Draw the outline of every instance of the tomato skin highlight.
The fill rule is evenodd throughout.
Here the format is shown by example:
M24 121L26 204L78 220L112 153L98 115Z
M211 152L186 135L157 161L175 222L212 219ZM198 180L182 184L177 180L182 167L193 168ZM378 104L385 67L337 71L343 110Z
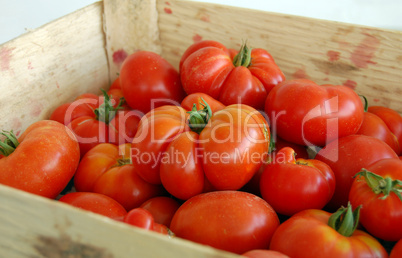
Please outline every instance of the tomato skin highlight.
M297 213L280 225L275 232L270 243L270 250L278 251L293 258L314 257L389 257L383 246L373 237L364 231L359 230L355 230L351 236L347 237L342 235L328 225L328 220L331 214L325 211L316 209L309 209Z
M383 200L384 194L382 193L375 193L373 189L368 185L364 178L357 176L353 182L349 194L349 202L355 207L362 204L362 208L360 212L360 223L370 234L378 238L388 241L397 241L402 238L402 202L394 192L390 192L388 196ZM383 159L373 163L365 168L368 171L385 178L390 178L393 180L402 180L402 160L395 158L391 158L389 159Z
M21 135L18 139L19 143L14 152L7 156L0 155L0 183L6 185L48 198L55 199L67 185L72 178L79 164L80 154L79 146L75 137L71 131L61 123L51 120L41 120L30 125Z
M220 249L240 254L250 250L268 248L271 237L273 233L279 225L279 220L277 215L270 205L260 198L252 194L238 191L216 191L198 195L186 201L176 212L171 223L171 230L176 236Z

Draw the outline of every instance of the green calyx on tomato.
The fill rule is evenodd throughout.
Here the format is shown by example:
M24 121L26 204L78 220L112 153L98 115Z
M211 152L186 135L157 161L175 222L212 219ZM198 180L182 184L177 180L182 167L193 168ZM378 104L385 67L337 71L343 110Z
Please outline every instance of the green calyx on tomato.
M378 194L382 193L384 195L379 199L386 199L389 195L392 192L396 194L401 201L402 201L402 181L400 180L393 180L389 177L385 177L385 178L381 176L371 172L363 168L362 170L355 175L355 177L359 176L364 178L368 186L372 189L374 193L378 195Z
M334 229L339 233L344 236L348 237L351 236L356 229L359 223L360 210L361 206L360 205L353 211L350 203L349 202L347 208L343 207L339 208L336 212L331 215L328 221L328 225Z
M6 131L2 130L4 131L0 134L6 137L5 138L4 141L0 141L0 154L4 156L8 156L12 153L13 153L19 144L19 143L17 138L11 129L11 131Z
M238 54L233 58L233 65L236 67L243 66L247 68L250 65L251 61L251 52L252 48L247 47L247 43L244 43L241 47Z
M212 111L210 107L206 101L202 98L201 99L204 103L200 102L200 103L203 107L203 109L197 110L197 105L194 103L192 110L186 113L190 114L189 121L189 126L191 130L199 134L205 127L207 124L209 119L212 115Z
M105 90L101 89L103 93L104 97L104 103L99 106L98 108L94 110L96 116L96 120L104 122L105 124L109 124L110 121L115 117L117 109L118 110L123 109L122 105L124 104L124 98L121 98L117 106L115 108L112 101L110 97Z

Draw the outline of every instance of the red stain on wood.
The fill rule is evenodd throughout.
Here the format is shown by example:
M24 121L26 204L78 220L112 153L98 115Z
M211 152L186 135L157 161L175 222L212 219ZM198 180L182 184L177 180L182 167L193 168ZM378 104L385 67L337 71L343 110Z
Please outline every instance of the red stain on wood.
M172 9L167 7L165 7L164 10L164 12L168 14L172 14Z
M115 51L112 56L113 58L113 60L114 64L119 65L121 65L128 55L126 51L122 49L118 49L120 50Z
M309 77L306 72L304 67L301 68L297 69L292 75L294 79L309 79Z
M375 102L379 102L381 100L377 98L374 98L373 101Z
M354 81L352 80L348 80L344 82L343 85L348 87L354 90L356 89L357 85L358 84Z
M0 49L0 70L5 71L9 70L10 68L10 61L12 57L12 51L16 48L9 48L3 47L5 48Z
M167 5L171 5L171 3L167 1L164 3Z
M35 68L33 67L31 61L28 61L28 67L27 65L28 70L31 70Z
M341 56L340 52L331 50L327 51L327 54L329 61L334 62L332 61L336 61L340 59L340 54Z
M196 34L193 36L193 40L194 44L196 42L198 42L202 40L202 36L198 35L200 34Z
M363 40L361 42L354 50L351 55L350 60L357 66L355 67L363 68L367 68L369 64L376 64L376 62L372 61L372 59L375 55L375 53L377 50L380 44L380 40L375 37L375 36L367 34Z
M210 22L210 17L207 15L202 15L201 18L202 21L206 22Z

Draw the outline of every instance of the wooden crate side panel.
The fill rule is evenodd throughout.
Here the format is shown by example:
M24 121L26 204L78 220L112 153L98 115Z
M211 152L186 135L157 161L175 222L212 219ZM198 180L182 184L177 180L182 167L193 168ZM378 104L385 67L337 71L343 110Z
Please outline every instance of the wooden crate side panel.
M384 105L395 109L402 113L402 47L402 32L396 31L388 31L361 26L266 12L261 11L188 1L165 1L160 0L157 5L159 16L159 24L163 55L177 67L182 53L194 42L204 39L208 39L220 41L228 47L237 49L246 39L250 47L263 48L269 51L288 79L299 78L308 78L320 84L329 84L346 85L354 89L359 93L366 95L371 105Z
M165 235L135 228L100 215L78 209L63 203L37 196L5 186L0 185L0 252L2 257L98 257L102 258L123 257L164 257L168 258L187 257L216 257L229 258L238 256L197 244L177 238L170 238Z
M55 107L72 99L84 92L101 93L99 88L105 88L109 85L107 58L105 50L105 44L102 23L102 3L98 2L25 34L0 46L0 92L0 109L2 113L0 124L0 129L7 130L13 129L17 135L26 129L26 127L36 121L48 118Z
M157 21L158 17L155 0L104 0L104 26L107 44L106 47L108 53L110 77L112 81L117 78L122 63L128 55L139 50L144 50L161 53L161 44L159 40L159 30Z

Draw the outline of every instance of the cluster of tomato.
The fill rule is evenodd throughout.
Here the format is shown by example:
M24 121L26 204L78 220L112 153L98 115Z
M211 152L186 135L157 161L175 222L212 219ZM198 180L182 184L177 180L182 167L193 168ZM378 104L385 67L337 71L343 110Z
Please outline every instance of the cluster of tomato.
M287 80L268 52L260 48L251 49L244 45L237 51L227 48L219 42L207 40L194 43L183 53L178 70L155 52L139 51L129 55L123 63L118 77L107 91L100 95L85 93L69 103L62 104L52 112L50 119L33 124L18 138L11 132L3 132L4 139L0 144L0 183L60 201L146 229L186 239L250 257L299 257L324 256L387 257L390 250L384 243L392 247L392 256L402 255L402 162L400 158L402 138L402 116L388 107L369 106L366 100L350 88L340 85L318 85L314 81L303 79ZM74 190L59 197L69 182L73 182Z

